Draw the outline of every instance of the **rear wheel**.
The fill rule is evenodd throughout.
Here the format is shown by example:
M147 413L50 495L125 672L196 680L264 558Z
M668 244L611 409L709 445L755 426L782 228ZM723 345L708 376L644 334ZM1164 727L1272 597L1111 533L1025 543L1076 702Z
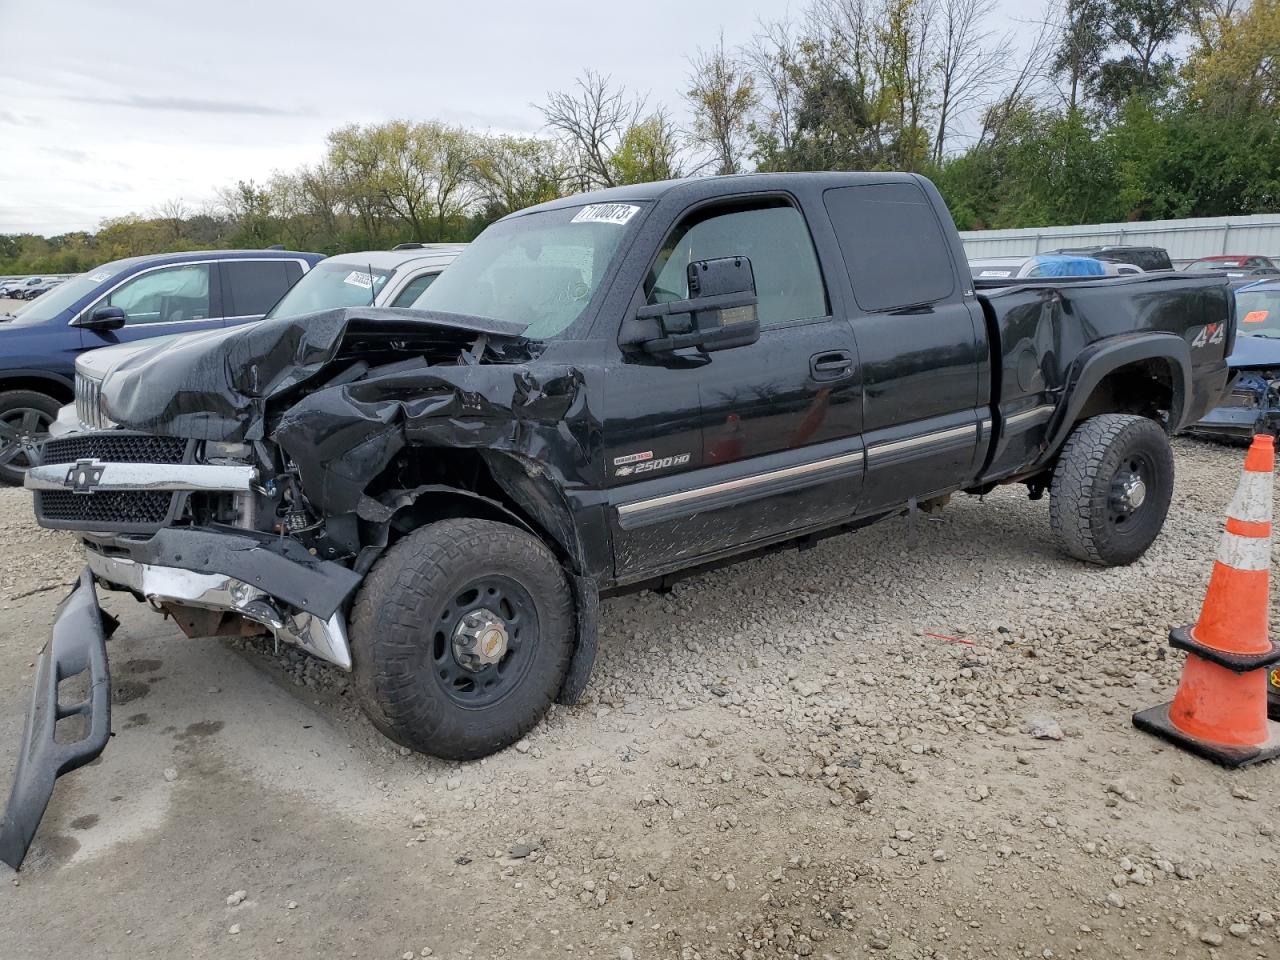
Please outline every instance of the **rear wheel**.
M1064 445L1052 477L1050 510L1051 526L1064 550L1079 560L1106 566L1130 564L1144 554L1161 530L1173 495L1174 468L1172 452L1164 428L1147 417L1123 414L1105 414L1085 421L1077 426Z
M449 759L475 759L496 752L524 736L548 710L562 684L572 653L574 626L571 592L556 559L539 540L513 526L479 519L452 519L424 526L397 543L374 566L358 594L352 620L354 673L361 704L375 725L391 739L419 751Z
M38 463L40 444L48 438L49 427L56 418L60 405L56 399L45 394L27 390L14 390L0 393L0 484L21 486L26 469Z

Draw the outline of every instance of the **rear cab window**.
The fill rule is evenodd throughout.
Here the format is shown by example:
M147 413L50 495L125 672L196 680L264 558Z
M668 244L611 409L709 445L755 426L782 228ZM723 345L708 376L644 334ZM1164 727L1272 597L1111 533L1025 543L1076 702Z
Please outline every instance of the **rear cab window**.
M955 269L947 236L927 195L913 182L890 182L831 188L822 195L848 271L857 305L867 312L889 311L946 299L955 292Z

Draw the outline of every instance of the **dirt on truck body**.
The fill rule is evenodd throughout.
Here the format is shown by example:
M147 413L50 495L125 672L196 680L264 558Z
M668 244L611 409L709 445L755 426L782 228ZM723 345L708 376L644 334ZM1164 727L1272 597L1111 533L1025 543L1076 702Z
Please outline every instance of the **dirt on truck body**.
M488 229L424 294L416 310L344 309L174 342L133 357L108 375L101 392L115 430L55 439L27 478L42 525L76 530L84 541L88 569L70 603L92 611L94 586L126 590L171 614L190 635L268 631L352 672L363 707L382 732L411 748L458 760L485 756L523 737L554 701L575 702L590 677L600 597L665 584L696 569L814 539L1004 483L1024 482L1035 499L1050 491L1052 524L1067 554L1104 566L1133 562L1160 533L1173 489L1169 434L1202 417L1223 391L1235 317L1225 280L1179 274L974 286L946 208L927 179L900 174L791 174L712 178L628 187L556 201L508 217ZM34 830L31 799L6 815ZM106 631L87 631L81 646L102 649Z

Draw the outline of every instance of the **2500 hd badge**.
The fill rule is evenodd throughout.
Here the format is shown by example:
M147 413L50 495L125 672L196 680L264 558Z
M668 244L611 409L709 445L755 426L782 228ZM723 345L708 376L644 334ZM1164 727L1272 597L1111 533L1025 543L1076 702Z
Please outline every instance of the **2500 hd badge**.
M741 556L803 544L903 513L916 503L1016 483L1051 497L1049 520L1066 555L1102 566L1134 562L1161 532L1173 486L1169 434L1202 417L1223 391L1236 317L1225 277L1166 272L1076 281L972 281L958 234L935 187L921 176L884 173L806 173L704 178L630 186L552 201L493 223L425 292L414 310L349 308L176 339L131 358L106 375L100 398L116 429L54 438L26 477L40 525L77 532L87 562L43 652L12 794L0 832L0 859L17 867L31 842L57 776L97 755L110 733L106 636L95 591L122 590L161 609L192 637L269 633L349 671L368 718L393 741L441 757L470 761L507 747L534 727L553 701L576 703L588 688L602 598L653 587ZM89 733L75 745L53 742L55 720L75 711L87 717ZM93 693L84 703L61 703L57 681L88 672ZM82 462L103 465L90 490L73 489ZM1222 330L1191 357L1193 329Z

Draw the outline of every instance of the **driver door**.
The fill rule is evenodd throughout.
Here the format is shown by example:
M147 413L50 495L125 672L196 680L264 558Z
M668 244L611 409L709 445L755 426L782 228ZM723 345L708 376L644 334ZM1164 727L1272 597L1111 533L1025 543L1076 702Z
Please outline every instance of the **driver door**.
M642 289L644 304L684 300L688 295L686 266L694 260L748 257L755 274L761 335L757 343L706 353L690 348L662 356L628 352L606 380L604 442L614 524L615 570L621 580L651 575L836 522L853 514L862 480L861 389L852 327L832 306L805 216L788 197L745 197L688 212L670 231Z

